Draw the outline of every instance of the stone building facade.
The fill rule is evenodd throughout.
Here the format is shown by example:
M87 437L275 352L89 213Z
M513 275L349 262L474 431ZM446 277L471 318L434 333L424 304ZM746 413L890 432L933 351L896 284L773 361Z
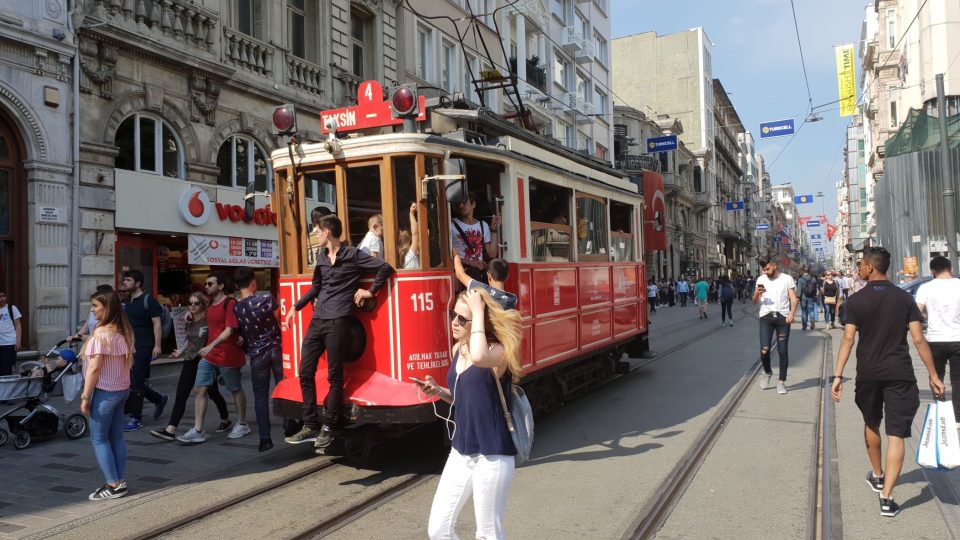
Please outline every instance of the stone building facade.
M76 193L73 159L74 71L75 44L66 0L35 0L28 2L7 2L0 12L0 286L23 314L23 347L33 349L61 338L70 322L71 251L74 246L73 209Z
M268 242L277 238L276 229L213 217L208 225L193 227L177 210L177 196L191 189L204 191L210 204L226 208L241 204L244 185L254 179L258 192L272 189L269 153L287 143L275 135L270 118L275 107L287 103L295 105L299 130L306 139L320 139L319 111L355 104L359 82L375 78L386 86L398 83L400 0L88 0L78 4L77 22L81 121L79 137L79 244L72 257L80 270L75 291L78 319L86 308L84 301L98 283L116 284L125 269L142 269L147 276L146 290L164 294L164 271L186 264L187 238L191 235L219 235ZM269 199L257 198L257 207L263 207ZM186 268L187 280L197 280ZM268 281L271 268L263 268Z

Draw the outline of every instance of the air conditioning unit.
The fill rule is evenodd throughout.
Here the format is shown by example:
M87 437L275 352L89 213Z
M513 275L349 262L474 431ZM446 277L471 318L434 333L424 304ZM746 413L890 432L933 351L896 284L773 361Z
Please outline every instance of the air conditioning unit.
M573 52L583 48L583 37L579 29L574 26L563 27L561 34L561 46L569 52Z

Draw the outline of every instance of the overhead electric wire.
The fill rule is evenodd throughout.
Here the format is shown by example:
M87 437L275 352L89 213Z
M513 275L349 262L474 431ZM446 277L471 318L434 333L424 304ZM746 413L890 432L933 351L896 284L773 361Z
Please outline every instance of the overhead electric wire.
M886 57L887 60L874 70L879 71L888 66L886 63L890 59L900 46L903 41L906 37L910 29L916 21L929 0L924 0L920 6L909 24L893 47L888 53ZM861 91L861 95L857 102L859 104L867 94L867 91L878 78L874 77Z
M809 105L812 113L813 105L812 95L811 91L804 58L802 44L800 36L796 13L794 2L794 0L790 0L791 8L793 17L793 21L795 28L795 32L798 44L802 69L805 82Z

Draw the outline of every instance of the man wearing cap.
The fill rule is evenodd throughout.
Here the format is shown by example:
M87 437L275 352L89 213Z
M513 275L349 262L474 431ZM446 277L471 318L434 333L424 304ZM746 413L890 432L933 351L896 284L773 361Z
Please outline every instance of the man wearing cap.
M295 313L319 297L314 312L302 342L299 377L303 400L303 429L284 440L291 445L313 441L320 454L333 440L332 429L340 419L343 399L343 364L349 352L349 324L353 306L371 300L395 270L390 265L355 248L341 243L342 225L338 216L330 214L319 218L318 233L321 251L314 273L311 288L288 313L284 325L289 327ZM322 425L317 411L315 375L319 358L326 350L327 354L329 390L324 401L324 416ZM377 274L370 290L358 288L359 278L369 274Z

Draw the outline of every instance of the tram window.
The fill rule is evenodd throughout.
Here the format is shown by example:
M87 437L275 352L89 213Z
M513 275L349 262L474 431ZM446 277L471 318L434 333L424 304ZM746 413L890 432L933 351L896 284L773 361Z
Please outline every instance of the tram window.
M571 246L570 205L572 190L537 180L531 178L529 187L530 195L531 236L532 256L534 262L564 262L570 260L572 253Z
M443 227L441 227L442 214L439 187L438 182L427 182L425 185L427 190L426 195L427 200L426 207L427 211L428 245L429 261L432 268L442 267L444 263L443 251L441 249L441 243ZM440 175L440 160L436 158L425 158L425 171L428 176Z
M577 195L577 240L578 260L584 260L605 261L609 260L607 234L606 205L604 199L582 193Z
M312 213L315 208L323 208L332 213L337 213L336 190L336 176L334 170L310 174L304 176L305 221L303 233L307 239L307 265L312 268L316 265L319 248L319 239L317 235L313 234Z
M421 266L418 217L415 212L411 213L411 205L417 204L415 169L415 158L412 156L394 157L393 164L394 188L396 197L397 239L397 267L401 269L419 269Z
M623 261L631 261L634 257L632 227L633 206L615 201L610 201L610 248L611 260L616 262Z
M346 177L348 213L348 228L350 245L359 246L369 230L370 218L378 214L382 215L382 197L380 179L380 168L378 164L369 166L351 167L345 169Z

